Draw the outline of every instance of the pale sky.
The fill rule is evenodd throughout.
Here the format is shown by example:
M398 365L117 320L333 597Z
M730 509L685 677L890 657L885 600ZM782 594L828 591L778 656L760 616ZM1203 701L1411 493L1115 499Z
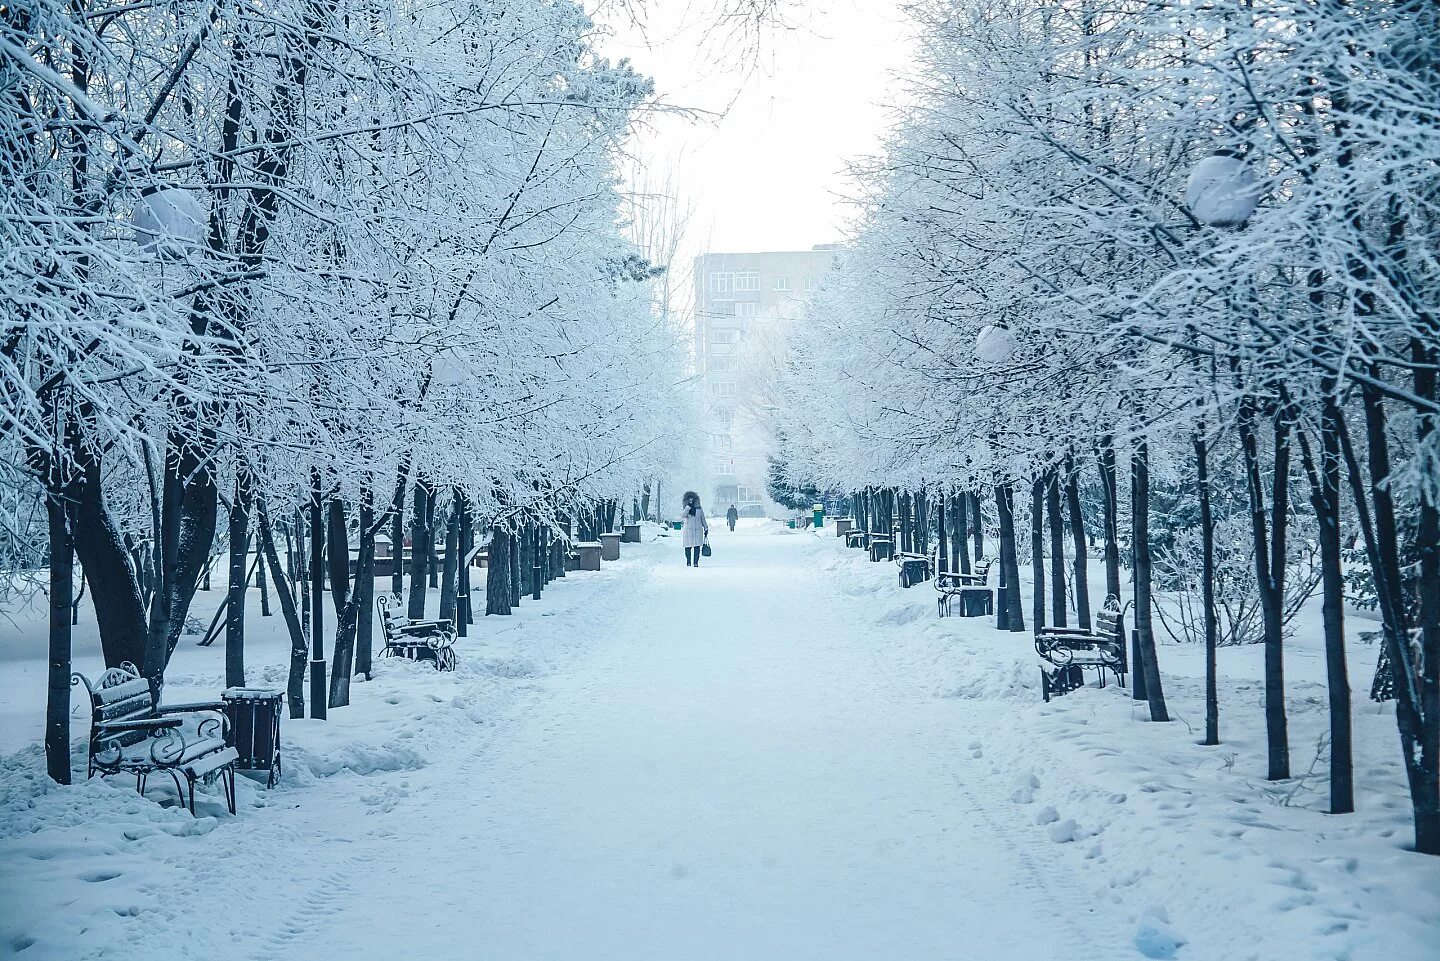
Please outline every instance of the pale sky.
M766 33L757 56L723 40L713 20L714 0L650 0L644 29L610 19L614 35L601 45L608 56L630 58L638 70L654 78L659 96L668 103L724 115L690 120L666 116L638 135L633 149L648 167L651 184L670 176L682 204L694 210L686 252L803 249L841 239L852 211L842 198L854 192L843 171L847 160L877 151L897 94L893 76L908 64L910 28L894 0L797 0L789 17L792 28Z

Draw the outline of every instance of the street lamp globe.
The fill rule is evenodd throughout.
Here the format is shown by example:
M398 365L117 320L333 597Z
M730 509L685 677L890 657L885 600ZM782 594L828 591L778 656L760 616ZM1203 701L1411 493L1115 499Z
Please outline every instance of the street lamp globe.
M981 362L992 365L1004 364L1011 360L1018 347L1018 343L1012 331L1005 327L996 325L986 325L977 333L975 351L977 357Z
M1244 159L1233 152L1222 150L1201 159L1194 167L1189 177L1185 196L1186 204L1197 221L1208 226L1236 228L1244 225L1255 211L1259 200L1259 190L1253 172Z
M137 241L143 251L168 259L181 259L202 246L208 229L208 217L203 207L190 190L175 186L158 185L145 188L136 203L131 217Z

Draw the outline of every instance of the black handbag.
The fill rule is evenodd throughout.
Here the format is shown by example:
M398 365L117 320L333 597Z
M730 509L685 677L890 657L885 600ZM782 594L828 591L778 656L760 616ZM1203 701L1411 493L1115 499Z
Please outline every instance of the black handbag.
M708 540L708 536L703 542L701 548L701 556L706 557L712 556L712 550Z

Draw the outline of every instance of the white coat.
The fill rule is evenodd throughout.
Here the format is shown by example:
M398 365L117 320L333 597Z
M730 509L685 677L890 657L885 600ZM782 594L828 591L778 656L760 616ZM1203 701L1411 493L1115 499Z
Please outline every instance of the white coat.
M703 508L697 506L695 514L691 515L686 507L682 512L682 545L685 549L702 547L708 529L708 525Z

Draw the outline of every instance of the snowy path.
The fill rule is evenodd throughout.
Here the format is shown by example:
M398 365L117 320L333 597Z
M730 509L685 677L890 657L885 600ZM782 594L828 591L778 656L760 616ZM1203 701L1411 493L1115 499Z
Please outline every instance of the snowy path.
M642 606L604 630L613 636L587 668L558 679L543 706L492 755L472 760L423 805L443 817L436 828L404 839L406 868L376 874L346 909L312 932L311 942L345 957L625 958L1074 958L1083 933L1026 923L1037 902L1056 903L1039 883L1034 861L997 827L998 792L925 700L911 698L875 674L875 660L846 633L796 551L801 539L739 533L719 538L714 563L695 572L672 562L656 569ZM374 910L397 888L409 924Z

